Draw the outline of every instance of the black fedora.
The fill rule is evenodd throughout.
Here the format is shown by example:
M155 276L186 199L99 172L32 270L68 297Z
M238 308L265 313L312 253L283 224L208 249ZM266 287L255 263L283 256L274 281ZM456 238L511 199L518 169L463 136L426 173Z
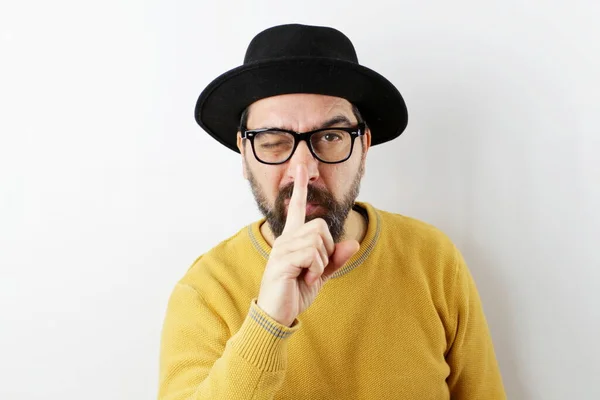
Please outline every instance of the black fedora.
M341 97L356 105L372 133L372 145L382 144L399 136L406 128L408 117L406 105L400 93L392 83L380 74L359 64L353 44L344 34L334 28L294 24L271 27L261 32L253 38L247 49L243 65L226 72L215 79L200 94L195 107L195 119L202 128L223 145L237 152L236 135L242 111L252 103L263 98L290 93L311 93Z

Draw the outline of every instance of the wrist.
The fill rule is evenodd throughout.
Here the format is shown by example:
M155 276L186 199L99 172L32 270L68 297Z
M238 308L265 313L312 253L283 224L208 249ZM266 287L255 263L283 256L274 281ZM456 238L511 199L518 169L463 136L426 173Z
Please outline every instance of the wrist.
M276 311L272 310L261 301L260 296L257 300L256 305L266 314L275 321L280 324L287 327L291 327L295 320L295 318L286 317L286 318L280 315Z

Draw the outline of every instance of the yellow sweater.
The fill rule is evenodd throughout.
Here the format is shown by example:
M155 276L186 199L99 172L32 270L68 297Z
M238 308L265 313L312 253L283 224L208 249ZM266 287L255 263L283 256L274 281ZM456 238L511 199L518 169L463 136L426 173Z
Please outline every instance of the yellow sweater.
M368 213L368 228L360 249L334 277L326 283L313 304L289 327L276 323L255 304L270 248L258 229L264 220L253 223L199 258L175 287L169 302L163 328L160 363L159 400L238 399L483 399L488 400L505 399L502 382L487 325L475 285L461 255L449 239L437 229L417 220L376 209L367 203L356 203Z

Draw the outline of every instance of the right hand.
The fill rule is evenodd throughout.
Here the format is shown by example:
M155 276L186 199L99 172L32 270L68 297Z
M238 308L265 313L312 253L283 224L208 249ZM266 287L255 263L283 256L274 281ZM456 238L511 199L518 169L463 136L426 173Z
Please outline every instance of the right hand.
M354 239L335 244L326 222L320 217L305 224L307 197L308 174L304 166L300 164L297 168L292 197L289 204L285 227L280 237L275 240L262 279L257 305L272 318L283 325L290 326L298 315L310 306L327 280L349 260L359 249L359 243Z

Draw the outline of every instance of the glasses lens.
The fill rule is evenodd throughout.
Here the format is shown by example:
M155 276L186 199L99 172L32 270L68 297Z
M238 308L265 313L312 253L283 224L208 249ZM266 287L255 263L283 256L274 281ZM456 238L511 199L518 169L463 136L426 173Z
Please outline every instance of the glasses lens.
M311 143L313 150L322 161L329 162L337 162L346 159L350 154L352 141L350 133L342 130L336 130L332 129L315 133L311 138Z
M265 131L257 134L254 139L254 148L257 158L263 162L274 163L282 162L288 158L293 150L294 144L294 138L291 133L272 131Z

